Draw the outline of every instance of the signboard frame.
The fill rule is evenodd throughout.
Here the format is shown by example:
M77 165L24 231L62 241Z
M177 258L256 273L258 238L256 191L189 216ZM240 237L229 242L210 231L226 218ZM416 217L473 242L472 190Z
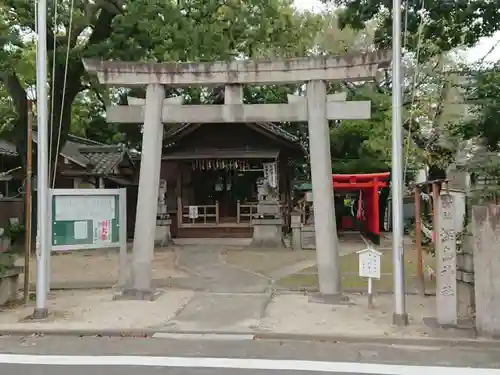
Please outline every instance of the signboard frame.
M50 238L51 242L51 251L66 251L85 250L103 248L114 248L119 247L121 253L124 248L126 253L127 246L126 203L126 189L51 189L49 193L50 208L49 212L51 224L51 234ZM56 225L60 225L61 222L66 222L66 226L71 221L73 224L86 222L87 224L94 221L87 218L82 218L82 220L64 220L56 221L55 216L57 205L57 197L100 197L114 197L115 201L114 209L116 214L115 218L109 221L116 221L110 225L114 229L115 233L111 233L110 241L101 241L88 243L88 239L76 244L55 244L55 237ZM87 230L90 237L93 227Z

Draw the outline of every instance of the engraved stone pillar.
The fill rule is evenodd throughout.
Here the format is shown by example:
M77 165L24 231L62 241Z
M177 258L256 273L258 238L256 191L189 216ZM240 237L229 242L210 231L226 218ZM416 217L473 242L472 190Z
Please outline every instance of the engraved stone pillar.
M456 235L454 223L454 215L453 196L444 194L439 196L436 207L437 211L436 235L437 279L436 295L437 321L439 325L455 325L458 323L457 314L457 282L456 243Z

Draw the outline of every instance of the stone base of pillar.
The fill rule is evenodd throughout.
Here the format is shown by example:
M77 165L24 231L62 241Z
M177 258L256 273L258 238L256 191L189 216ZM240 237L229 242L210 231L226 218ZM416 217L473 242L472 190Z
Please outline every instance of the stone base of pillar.
M173 244L173 242L170 229L171 223L171 219L164 219L162 220L158 220L157 223L155 231L155 246L158 247L162 247L167 246Z
M315 229L314 225L307 225L302 227L301 232L301 247L304 249L315 249L316 247L316 236Z
M460 319L472 319L475 315L475 295L474 284L457 280L457 314ZM460 275L463 277L464 272ZM459 273L457 270L457 274Z
M292 249L296 251L302 250L302 230L301 215L296 213L292 213L291 218L292 239L291 241Z
M335 305L355 305L349 298L348 296L341 294L326 294L316 293L318 294L313 294L309 296L309 302L313 303L317 303Z
M291 243L292 247L293 250L298 251L302 250L302 235L301 226L296 226L292 225L292 239Z
M252 221L253 231L253 238L251 242L250 247L259 248L285 248L286 246L283 239L283 220L280 218L263 218L261 219L255 219Z
M48 318L49 316L49 312L47 308L35 308L33 313L29 318L32 320L43 320Z
M130 300L151 301L155 301L163 292L155 289L151 290L144 290L130 289L126 288L121 293L117 294L112 298L115 300Z
M394 313L393 316L393 324L397 326L407 326L409 323L409 317L407 313L400 314Z

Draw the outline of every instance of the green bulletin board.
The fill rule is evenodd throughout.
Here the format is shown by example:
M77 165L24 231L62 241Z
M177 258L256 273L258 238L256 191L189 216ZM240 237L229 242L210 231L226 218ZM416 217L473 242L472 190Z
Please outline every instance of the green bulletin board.
M120 190L114 189L77 189L73 190L67 189L54 189L51 194L52 250L64 250L89 249L120 246L122 238L120 227L127 224L122 223L125 212L121 212L121 197Z

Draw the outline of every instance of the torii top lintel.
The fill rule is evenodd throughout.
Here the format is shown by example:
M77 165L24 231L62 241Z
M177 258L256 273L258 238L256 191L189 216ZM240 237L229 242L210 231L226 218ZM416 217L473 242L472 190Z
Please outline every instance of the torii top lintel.
M150 84L160 84L176 87L196 85L263 84L282 84L320 80L328 81L343 80L356 81L373 79L376 75L378 70L388 66L391 60L391 51L378 51L369 53L334 56L261 61L255 60L245 60L226 62L198 63L154 63L103 61L88 59L83 60L85 68L89 73L96 73L100 83L113 86L142 86Z

